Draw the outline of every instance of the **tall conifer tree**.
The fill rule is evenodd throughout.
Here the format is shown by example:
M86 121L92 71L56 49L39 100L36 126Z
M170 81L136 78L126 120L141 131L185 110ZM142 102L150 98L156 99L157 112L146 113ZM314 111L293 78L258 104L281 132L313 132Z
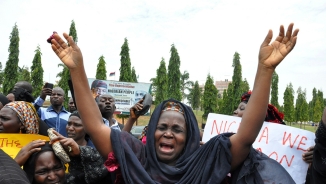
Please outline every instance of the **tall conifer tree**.
M107 75L106 67L106 63L104 59L104 58L103 54L99 59L99 61L97 67L96 75L96 79L105 80L107 79L106 73Z
M10 44L8 50L9 52L9 56L5 66L4 75L3 90L4 94L8 94L18 80L18 72L19 66L18 68L19 58L19 39L20 41L18 27L15 23L10 36Z
M138 82L138 81L135 69L134 68L133 66L132 69L132 82Z
M58 83L58 86L62 88L64 90L65 94L64 99L65 97L64 105L67 109L68 105L68 100L69 102L68 94L69 88L68 81L70 77L69 68L62 64L59 64L58 67L60 66L64 68L63 69L59 74L58 72L57 77L60 77L60 79ZM72 20L70 27L69 36L72 36L73 40L77 45L78 39L77 33L74 20Z
M203 99L203 106L204 112L202 116L203 119L207 119L209 113L217 113L218 103L217 97L218 91L214 84L213 78L209 75L208 75L205 83Z
M275 70L272 77L271 94L271 104L272 104L278 108L280 107L279 103L278 102L278 84L279 78L277 73L276 72Z
M132 82L131 67L131 63L130 59L129 50L128 42L127 38L125 38L124 43L121 48L120 57L121 55L120 64L121 62L120 69L120 74L119 81L130 82Z
M32 62L31 71L31 82L33 89L33 96L36 97L40 95L43 85L43 75L44 71L42 66L41 57L42 54L39 46L38 45L36 51L35 49L35 54Z
M157 105L163 101L167 99L168 81L166 66L166 64L164 58L162 58L159 68L156 71L157 77L156 75L155 82L156 87L155 100L155 104Z
M168 92L168 98L173 98L180 101L182 100L181 88L180 79L181 75L180 70L180 58L177 50L174 45L175 44L172 44L170 52L171 52L171 54L168 67L168 89L167 94Z

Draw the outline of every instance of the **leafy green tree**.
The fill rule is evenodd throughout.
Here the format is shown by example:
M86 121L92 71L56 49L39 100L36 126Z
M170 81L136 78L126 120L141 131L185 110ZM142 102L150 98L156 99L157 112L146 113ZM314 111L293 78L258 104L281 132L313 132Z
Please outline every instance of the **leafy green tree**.
M214 86L213 78L209 75L208 74L205 84L203 99L203 106L204 112L202 116L203 119L207 119L209 113L216 113L217 111L218 103L217 99L218 89L217 91L215 84Z
M18 67L18 81L24 81L31 82L31 74L28 67L24 66L22 67ZM34 92L34 89L33 90Z
M70 36L72 36L75 43L79 42L78 41L78 38L76 29L74 20L73 19L70 26L69 35Z
M41 94L41 92L43 85L43 75L44 71L42 66L41 57L42 54L39 46L38 45L36 51L35 49L35 54L32 62L31 71L31 82L33 89L33 96L36 97Z
M278 100L278 84L279 78L277 73L276 72L275 70L272 77L271 94L271 104L272 104L278 108L278 110L280 106Z
M12 30L10 37L10 43L8 51L9 51L9 56L7 61L6 64L4 72L3 89L4 94L8 94L18 80L18 73L19 53L19 33L17 25L15 24Z
M320 98L317 98L315 104L313 112L314 110L313 119L312 121L315 122L319 122L322 116L323 110L323 104L320 100Z
M239 90L243 92L242 93L249 91L250 87L249 88L249 84L246 78L241 82L241 90Z
M168 89L168 79L167 75L166 64L164 58L162 58L159 68L156 71L157 75L155 79L156 92L155 101L155 105L157 105L163 101L167 99L167 93L166 93Z
M131 72L132 78L132 82L136 82L137 83L138 82L136 72L133 66L132 69L132 74Z
M107 79L106 73L107 75L106 67L106 63L104 59L104 58L103 54L99 59L99 61L97 67L96 75L96 79L105 80Z
M167 97L169 98L173 98L180 101L182 100L181 87L180 80L181 76L180 69L180 58L177 50L174 45L175 44L172 44L170 52L171 52L171 54L168 67L168 86Z
M295 117L294 100L294 90L292 84L290 83L286 88L284 92L283 100L284 112L284 120L291 123L295 121Z
M298 95L296 100L295 111L295 119L297 122L301 122L300 127L301 129L302 122L307 121L308 119L308 104L306 100L306 92L301 89L301 87L299 87L297 91L297 95Z
M189 90L191 86L193 86L194 85L192 81L188 80L189 78L189 73L186 71L184 71L180 78L181 87L182 101L184 101L184 100L187 96L187 95L185 92L187 88Z
M119 81L130 82L132 81L131 68L131 63L129 53L129 49L128 42L127 38L125 38L124 43L121 48L120 57L121 55L120 63L121 61L120 70L120 74Z

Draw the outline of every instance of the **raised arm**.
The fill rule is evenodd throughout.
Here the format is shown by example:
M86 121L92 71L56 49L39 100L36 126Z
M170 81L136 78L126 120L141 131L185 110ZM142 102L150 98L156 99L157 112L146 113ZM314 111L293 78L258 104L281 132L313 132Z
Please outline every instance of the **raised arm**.
M143 100L142 98L141 100L136 103L135 105L130 108L130 115L127 122L124 126L123 131L125 131L130 132L134 123L135 122L136 122L139 117L139 115L136 115L135 111L139 111L142 110L143 106L142 104Z
M239 128L237 134L234 134L230 139L232 145L231 147L232 161L231 163L232 169L235 169L239 164L243 162L249 153L252 145L254 142L263 124L269 99L270 90L272 75L274 71L277 66L291 51L294 47L296 43L298 31L300 30L296 29L293 33L293 23L289 25L289 26L285 36L284 27L281 25L280 30L278 37L270 45L273 35L272 30L269 31L265 39L260 48L259 55L259 61L253 89L252 94L250 100L247 105Z
M112 151L112 149L110 137L111 129L103 124L102 117L99 110L97 105L92 95L90 90L87 90L89 87L84 67L82 54L80 49L74 42L71 36L67 36L69 35L65 33L63 35L68 42L70 46L65 43L58 34L54 34L53 37L54 39L51 40L52 44L52 49L64 64L69 68L73 84L74 92L75 97L78 110L83 121L83 125L85 130L90 136L95 146L100 153L103 157L107 157L108 153Z

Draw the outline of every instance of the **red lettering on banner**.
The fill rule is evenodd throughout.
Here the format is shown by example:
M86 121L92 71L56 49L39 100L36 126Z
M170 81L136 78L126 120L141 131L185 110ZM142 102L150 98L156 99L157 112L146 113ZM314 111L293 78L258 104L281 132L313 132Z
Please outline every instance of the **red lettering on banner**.
M214 120L213 123L211 132L211 136L214 132L213 133L214 129L215 126L215 130L217 134L220 134L226 132L226 128L228 123L227 121L223 122L225 121L222 121L219 128L218 127L217 122L216 124L216 120ZM233 122L229 125L229 129L230 127L231 126ZM224 124L224 130L222 133L223 126Z
M282 157L280 161L280 164L282 164L283 159L285 159L288 166L289 167L290 167L294 158L294 156L293 154L289 163L287 156L285 155L283 156Z
M5 147L13 147L22 148L22 146L19 142L19 140L14 141L14 140L9 141L7 138L0 138L0 148Z
M300 141L297 148L298 150L307 151L305 149L301 148L300 149L300 145L305 145L307 144L303 143L303 139L307 140L307 137L303 136Z
M231 122L228 128L227 132L230 132L230 128L232 124L236 124L236 122L234 121L232 122Z
M7 138L0 138L0 148L5 146L3 144L5 140L7 140Z
M278 160L278 155L275 151L273 152L269 155L269 158L273 157L271 156L274 155L277 157L273 160L279 161Z
M6 143L6 147L14 147L13 146L14 141L12 139L11 142L7 140ZM10 145L11 146L9 146L9 145Z
M261 142L262 138L265 137L266 137L266 144L268 144L268 127L265 127L260 137L258 142ZM265 134L266 134L266 135L265 136Z
M284 132L283 141L283 145L285 145L285 143L289 140L290 147L293 148L293 147L299 136L300 135L297 135L293 143L291 141L291 134L290 132L286 138L286 136L287 132Z

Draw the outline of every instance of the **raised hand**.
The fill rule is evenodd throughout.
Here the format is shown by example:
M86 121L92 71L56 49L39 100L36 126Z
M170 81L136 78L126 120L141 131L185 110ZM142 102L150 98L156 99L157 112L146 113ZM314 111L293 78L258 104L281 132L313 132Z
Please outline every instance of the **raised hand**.
M35 152L37 152L41 150L40 146L46 145L44 140L36 140L31 142L22 148L16 156L14 160L16 161L18 165L23 166L30 156Z
M260 48L259 55L259 62L268 68L275 69L278 64L291 52L295 45L296 44L297 36L299 29L294 30L292 33L293 29L293 23L291 23L288 27L288 29L285 36L284 28L282 24L280 27L280 31L278 37L270 44L271 41L273 36L272 30L269 30L269 31L265 39Z
M83 59L82 54L78 46L76 45L71 36L70 36L66 33L63 34L63 35L68 42L70 46L67 45L61 38L58 34L54 34L53 37L54 39L51 40L52 44L52 46L51 44L53 50L63 63L70 69L74 69L78 67L82 67L83 65Z

